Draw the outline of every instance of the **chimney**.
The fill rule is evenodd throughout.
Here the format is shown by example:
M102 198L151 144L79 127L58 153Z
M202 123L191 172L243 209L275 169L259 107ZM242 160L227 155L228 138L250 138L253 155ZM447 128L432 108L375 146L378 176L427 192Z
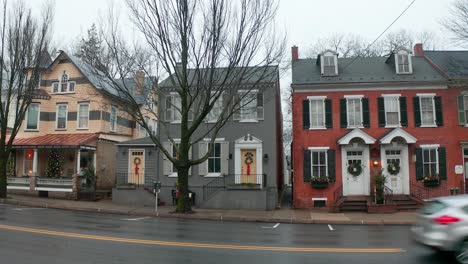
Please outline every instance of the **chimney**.
M414 56L416 56L420 57L424 56L424 52L423 45L422 43L417 43L416 45L415 43L414 50Z
M291 48L292 61L294 61L292 62L297 61L299 60L298 48L297 46L294 46L292 47Z
M135 74L135 80L136 84L135 89L135 95L143 95L144 86L145 80L145 74L143 70L137 70Z

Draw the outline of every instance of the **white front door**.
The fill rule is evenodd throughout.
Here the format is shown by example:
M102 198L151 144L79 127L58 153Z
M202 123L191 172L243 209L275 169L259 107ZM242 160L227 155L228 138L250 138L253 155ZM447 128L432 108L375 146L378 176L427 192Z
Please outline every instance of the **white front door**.
M343 147L342 152L342 164L343 186L343 195L369 195L369 187L368 189L369 181L369 150L367 146L365 147ZM361 169L359 174L357 175L359 169L352 169L360 166Z
M409 194L409 180L408 157L408 146L383 146L381 151L382 159L382 166L384 174L387 178L385 186L389 188L393 191L393 194Z

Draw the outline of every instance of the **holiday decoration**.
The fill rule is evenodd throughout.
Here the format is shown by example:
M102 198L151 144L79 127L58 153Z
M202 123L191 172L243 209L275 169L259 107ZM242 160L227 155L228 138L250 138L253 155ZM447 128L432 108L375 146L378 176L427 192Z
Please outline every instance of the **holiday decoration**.
M52 149L49 154L48 164L47 171L47 177L53 178L57 178L61 176L62 168L62 162L60 158L57 150L53 149Z
M349 164L347 169L348 173L355 177L359 176L362 172L363 169L361 164L357 163L351 163Z
M246 157L244 162L247 166L247 169L246 174L249 175L251 174L251 165L253 162L253 154L251 152L247 152L245 155L245 157Z
M392 175L397 175L400 171L400 167L399 163L395 162L390 162L389 164L388 162L387 168L387 172Z

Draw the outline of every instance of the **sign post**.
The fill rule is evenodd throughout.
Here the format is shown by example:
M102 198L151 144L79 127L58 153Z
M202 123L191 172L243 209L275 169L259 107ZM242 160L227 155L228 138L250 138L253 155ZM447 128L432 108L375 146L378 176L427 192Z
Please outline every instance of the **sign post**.
M158 197L160 190L161 186L161 182L159 181L154 181L153 184L154 184L154 188L153 190L155 194L155 211L157 215L158 212Z

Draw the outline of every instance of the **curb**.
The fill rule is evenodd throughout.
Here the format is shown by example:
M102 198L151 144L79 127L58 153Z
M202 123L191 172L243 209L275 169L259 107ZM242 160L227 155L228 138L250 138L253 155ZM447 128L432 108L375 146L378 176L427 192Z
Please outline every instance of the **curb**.
M392 225L397 225L406 226L415 224L415 221L407 220L387 220L383 219L379 220L344 220L332 219L328 220L322 219L298 219L292 218L288 219L282 218L281 219L275 218L259 218L240 216L226 216L220 215L216 216L212 216L197 214L188 214L158 213L136 212L132 210L129 211L125 210L120 210L101 208L78 207L70 206L65 206L57 204L39 203L38 202L22 201L11 199L0 199L0 204L6 204L28 206L32 207L47 208L63 210L111 214L117 214L139 216L143 216L165 218L192 219L201 220L235 222L279 223L298 224L323 224L346 225L367 225L371 226Z

